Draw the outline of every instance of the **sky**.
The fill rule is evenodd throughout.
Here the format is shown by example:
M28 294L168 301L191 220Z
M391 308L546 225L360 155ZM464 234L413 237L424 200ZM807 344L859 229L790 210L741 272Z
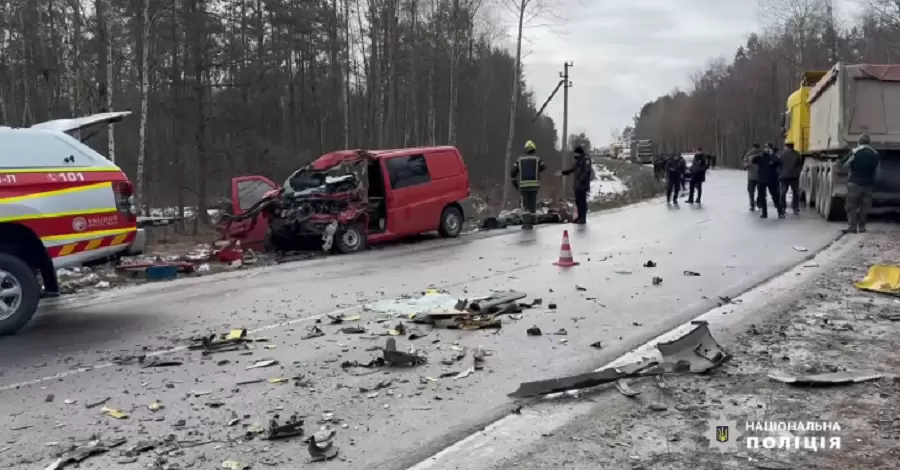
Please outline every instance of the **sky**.
M557 23L554 19L535 19L531 28L526 28L523 46L523 70L527 83L539 107L557 85L564 61L571 61L570 80L573 84L569 91L569 134L585 132L594 146L607 145L612 141L612 132L630 125L633 117L645 103L676 88L688 89L691 74L718 57L733 58L736 48L745 42L750 33L759 30L758 2L754 0L582 0L578 2L561 0L543 0L562 5L563 26L539 27L543 23ZM557 124L558 132L562 133L563 100L561 91L545 111Z

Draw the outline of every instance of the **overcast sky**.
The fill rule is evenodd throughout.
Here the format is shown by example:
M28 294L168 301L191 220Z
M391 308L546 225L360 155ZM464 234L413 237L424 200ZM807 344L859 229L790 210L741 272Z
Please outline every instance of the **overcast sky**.
M569 133L586 132L594 145L607 145L611 140L611 131L626 127L644 103L677 87L685 88L689 85L691 72L701 68L713 58L721 56L732 59L736 48L743 43L751 32L758 30L757 0L581 0L580 5L567 11L568 21L555 32L542 28L525 29L528 42L523 45L524 74L539 106L557 85L564 60L575 62L569 76L574 85L570 90L569 109ZM548 106L547 112L556 122L558 129L562 133L562 92Z

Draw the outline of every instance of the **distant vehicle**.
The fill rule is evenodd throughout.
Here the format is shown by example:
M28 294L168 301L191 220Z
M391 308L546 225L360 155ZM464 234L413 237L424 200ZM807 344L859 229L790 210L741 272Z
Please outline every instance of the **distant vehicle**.
M292 174L281 188L264 176L242 176L232 180L231 214L225 214L220 227L227 237L242 240L242 246L279 251L308 249L311 245L343 253L350 253L362 250L369 245L436 231L446 238L460 235L465 218L473 215L468 171L459 151L453 147L430 147L393 150L344 150L325 154L306 167Z
M619 153L617 158L623 160L628 160L630 159L632 154L630 149L621 149Z
M838 63L828 71L812 71L804 73L799 89L789 96L783 118L783 128L786 143L792 143L804 159L800 182L801 198L827 220L843 219L846 215L844 209L847 175L837 162L854 148L858 137L864 133L870 135L872 145L882 156L879 174L873 193L873 212L886 212L900 208L900 65L874 65L868 64L850 65Z
M143 251L146 241L143 229L137 229L132 184L120 168L86 145L66 133L84 130L91 126L104 125L120 120L131 112L110 112L80 118L49 121L24 128L0 127L0 336L13 334L25 326L35 313L42 291L35 274L39 271L45 279L55 279L56 269L101 262L124 253L137 254Z
M642 140L633 140L631 143L631 155L636 162L644 164L652 163L654 154L653 149L652 140L648 139Z

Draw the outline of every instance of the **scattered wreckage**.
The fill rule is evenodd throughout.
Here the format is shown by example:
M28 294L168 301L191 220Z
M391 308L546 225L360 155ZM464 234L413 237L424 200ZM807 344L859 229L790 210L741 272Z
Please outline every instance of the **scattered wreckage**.
M245 246L283 253L321 248L326 251L349 253L363 250L367 245L416 235L437 230L443 237L457 237L466 218L473 214L467 169L458 150L452 147L430 147L425 148L375 151L359 150L343 150L326 154L289 176L282 187L278 187L270 180L261 176L243 176L232 180L232 200L218 218L219 231L228 239L244 240Z
M517 390L507 395L513 398L528 398L588 388L615 382L621 382L617 385L627 397L635 394L622 381L626 379L655 376L676 373L704 373L728 361L732 357L714 339L706 322L697 322L695 328L680 338L671 341L658 343L657 348L662 357L662 361L646 360L617 367L611 367L594 372L556 379L522 383Z

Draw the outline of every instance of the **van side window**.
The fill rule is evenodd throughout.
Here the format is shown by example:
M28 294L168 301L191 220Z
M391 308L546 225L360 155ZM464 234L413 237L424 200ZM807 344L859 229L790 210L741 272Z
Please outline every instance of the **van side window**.
M269 184L264 181L258 180L246 180L237 182L237 189L238 193L237 197L239 204L240 210L248 210L255 204L261 200L266 193L274 189Z
M0 168L43 168L82 167L92 166L106 162L104 158L98 155L94 157L86 152L94 152L87 147L81 148L76 147L77 141L67 136L58 136L52 133L16 130L4 130L0 136L0 145L6 155L13 156L20 156L20 158L0 158ZM72 164L66 160L74 156Z
M415 156L387 158L385 162L388 172L392 189L398 189L422 184L430 182L431 178L424 155L413 155Z

